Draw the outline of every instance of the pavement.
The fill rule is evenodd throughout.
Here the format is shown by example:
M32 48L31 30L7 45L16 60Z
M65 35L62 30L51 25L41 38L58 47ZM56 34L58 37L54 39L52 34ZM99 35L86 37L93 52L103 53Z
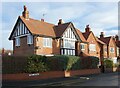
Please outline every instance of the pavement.
M40 80L24 81L3 81L2 84L2 88L38 88L45 87L43 88L48 88L52 87L50 88L56 87L54 88L58 87L56 88L61 87L59 88L63 87L61 88L66 87L71 87L69 86L81 88L82 87L88 87L90 88L91 85L91 88L101 87L103 88L103 87L107 88L105 87L114 88L118 88L119 83L120 79L120 77L117 75L120 74L116 72L114 73L104 73L93 75L81 76L77 76L66 78L60 78L48 79Z

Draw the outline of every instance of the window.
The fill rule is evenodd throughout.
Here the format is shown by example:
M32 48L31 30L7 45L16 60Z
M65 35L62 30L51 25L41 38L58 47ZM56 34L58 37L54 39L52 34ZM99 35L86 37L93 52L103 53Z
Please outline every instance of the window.
M73 40L68 39L64 39L63 44L64 42L63 46L64 44L64 48L76 49L75 48L75 41Z
M83 44L80 45L81 49L81 50L85 50L85 45Z
M28 35L27 38L27 44L33 44L33 36L32 35Z
M96 51L96 45L94 44L90 44L89 46L89 50L92 51Z
M15 46L20 46L20 38L18 37L16 38L15 39Z
M112 47L110 47L110 52L113 53L114 53L114 48Z
M104 48L104 51L107 52L107 48Z
M50 38L43 38L43 46L46 47L52 47L52 39Z

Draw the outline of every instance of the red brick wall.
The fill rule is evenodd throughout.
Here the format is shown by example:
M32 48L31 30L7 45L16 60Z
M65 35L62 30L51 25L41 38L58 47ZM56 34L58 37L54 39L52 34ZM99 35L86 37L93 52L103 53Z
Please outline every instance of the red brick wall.
M111 58L116 57L117 53L116 52L116 46L113 39L111 39L109 44L108 51L109 58ZM114 47L114 53L110 52L110 47Z
M44 47L43 44L43 37L38 37L36 38L36 42L35 46L39 46L39 48L35 50L36 52L36 54L41 55L45 55L56 54L60 54L60 40L58 39L59 40L55 39L52 39L52 47Z
M89 36L89 39L88 37L87 42L89 42L89 44L95 44L96 46L96 51L89 51L89 55L92 56L96 56L100 58L100 47L98 43L92 34L92 32Z
M25 37L21 37L20 40L20 46L18 47L15 46L15 40L13 40L13 54L17 56L23 56L30 55L34 54L34 45L32 44L33 45L28 45L27 42L27 36Z

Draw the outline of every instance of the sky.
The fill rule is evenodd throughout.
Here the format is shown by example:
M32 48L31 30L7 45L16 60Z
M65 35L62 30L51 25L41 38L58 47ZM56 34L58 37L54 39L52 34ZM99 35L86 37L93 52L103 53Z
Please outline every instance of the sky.
M17 20L18 16L22 16L23 6L26 5L29 11L30 17L31 18L33 18L39 20L43 17L45 21L50 23L57 24L57 23L59 19L63 19L64 22L72 22L76 28L81 29L79 30L83 32L85 31L85 27L88 23L90 25L91 31L93 31L95 35L99 37L100 33L100 32L104 32L105 36L113 36L117 34L118 34L118 2L2 2L2 10L0 10L0 13L2 13L2 19L0 22L0 24L3 24L0 27L0 36L1 34L0 39L2 39L2 45L0 45L0 48L10 49L12 50L13 48L12 41L9 41L8 39L10 35ZM43 14L45 14L44 18L43 15Z

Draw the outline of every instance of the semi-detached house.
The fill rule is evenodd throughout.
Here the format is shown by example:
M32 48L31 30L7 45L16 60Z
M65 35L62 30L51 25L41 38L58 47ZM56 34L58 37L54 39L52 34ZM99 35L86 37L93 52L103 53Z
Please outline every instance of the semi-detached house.
M119 51L120 51L119 40L115 41L115 38L111 37L104 37L103 32L101 32L100 38L95 37L94 33L91 30L88 24L86 27L84 33L81 32L80 29L76 28L72 22L64 23L63 22L60 18L57 25L49 23L44 21L44 19L38 20L33 19L29 17L29 11L28 11L26 6L24 6L24 11L22 12L22 16L19 16L11 34L9 38L9 40L13 40L13 54L17 56L23 56L35 54L40 55L49 55L47 56L54 55L77 55L75 56L86 55L95 56L101 58L113 58L120 54L116 52Z
M22 16L19 16L11 34L9 38L11 40L13 40L13 51L14 55L30 55L34 54L41 55L54 55L58 54L65 55L79 55L81 52L81 50L87 54L87 45L88 43L84 38L82 34L79 30L75 28L72 22L64 23L63 24L62 19L60 19L57 25L56 25L49 23L45 22L44 19L38 20L34 20L36 19L29 18L29 11L28 11L26 6L24 6L24 12L23 10Z

